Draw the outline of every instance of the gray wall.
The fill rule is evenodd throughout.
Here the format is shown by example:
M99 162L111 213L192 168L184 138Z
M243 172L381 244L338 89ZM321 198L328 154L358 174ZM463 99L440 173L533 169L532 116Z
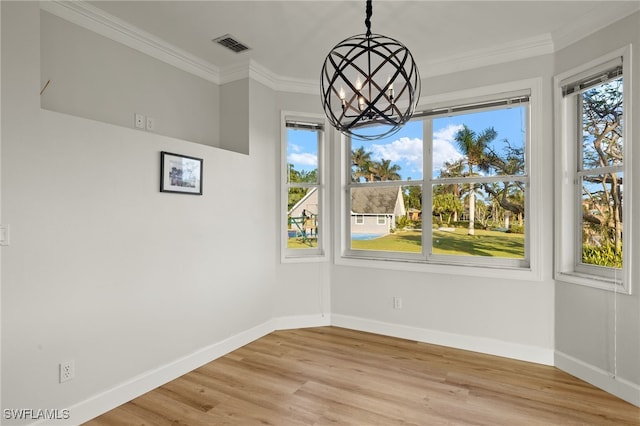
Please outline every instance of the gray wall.
M83 403L90 410L96 394L105 400L102 393L123 386L142 390L152 384L143 377L179 374L185 358L200 359L199 352L226 342L270 321L274 313L275 265L276 182L278 112L255 124L250 156L188 141L40 108L40 10L37 2L2 2L2 220L11 226L11 246L2 247L2 408L65 408ZM163 150L204 158L204 196L159 193L159 152ZM75 359L76 379L58 384L58 362ZM173 104L171 91L154 93L158 103ZM255 98L258 105L271 101L264 89L256 89ZM296 299L290 298L282 304L296 306ZM305 306L305 314L314 310Z
M46 12L42 11L40 19L41 25L40 40L41 62L40 88L50 81L41 98L41 106L46 109L130 128L134 128L134 113L140 113L155 119L154 133L212 146L220 146L219 89L217 85L167 64ZM226 149L243 152L228 142Z
M640 282L637 262L640 249L640 227L632 222L638 218L637 212L634 217L625 219L625 226L636 225L632 228L633 238L625 243L625 261L633 265L631 286L633 295L623 295L587 287L557 282L555 293L555 309L556 315L555 334L556 362L564 368L612 391L618 391L623 388L628 397L640 402ZM556 56L556 75L596 59L612 51L633 43L632 59L632 76L625 76L625 90L632 86L633 116L624 118L632 120L635 137L625 139L625 143L633 144L634 153L630 165L637 175L640 168L640 157L636 142L640 129L640 51L640 13L637 13L560 51ZM634 211L640 211L640 186L636 177L634 181L633 193L625 194L625 202L632 201ZM601 382L612 375L616 369L618 374L605 387Z
M542 259L537 259L541 272L541 281L521 279L456 274L451 267L440 273L414 271L373 269L369 267L339 266L334 269L332 285L332 314L345 317L345 324L357 325L375 332L404 333L406 337L421 338L455 346L509 356L520 356L538 362L552 362L554 323L554 282L552 276L553 232L553 176L547 172L537 177L541 190L541 202L532 207L540 222ZM423 97L427 99L446 93L509 82L542 77L542 135L532 148L540 162L537 166L553 163L551 79L553 70L553 57L549 55L530 59L422 80ZM392 300L395 295L404 299L403 310L393 309Z
M429 338L447 336L468 347L480 341L488 353L506 346L524 351L562 352L589 371L608 368L612 337L611 322L614 306L611 293L553 282L553 176L549 173L541 177L542 194L539 211L542 234L541 281L487 278L337 265L327 262L279 263L279 226L280 110L319 114L321 106L316 96L276 92L250 79L208 89L221 106L210 105L217 148L203 144L194 137L169 136L134 130L131 125L69 111L58 112L40 108L41 58L50 54L40 48L40 11L37 2L2 2L1 207L2 223L11 225L11 245L2 249L2 408L74 407L94 414L118 401L114 390L140 391L185 369L185 359L204 360L215 352L264 333L275 327L322 324L329 316L339 324L374 328L378 331ZM553 164L552 75L631 41L638 43L638 13L620 26L611 27L557 54L424 80L424 96L540 76L543 81L542 146L535 147L543 164ZM637 292L617 299L618 369L629 390L639 386L640 310ZM204 196L158 193L159 156L161 149L204 158ZM64 384L58 384L57 363L74 358L77 378ZM139 93L139 98L170 105L173 95L169 92ZM184 77L192 88L200 84L167 69L156 76L172 80ZM404 297L404 309L392 310L392 296ZM336 139L328 135L329 158L335 158ZM101 93L85 102L98 111ZM116 102L110 107L126 105L130 118L138 106ZM142 54L135 54L141 68L148 69ZM241 112L236 121L227 120L230 111ZM636 46L634 70L640 70ZM640 106L637 84L633 101ZM640 240L636 226L634 244ZM174 122L179 129L185 118ZM639 123L637 107L633 121Z

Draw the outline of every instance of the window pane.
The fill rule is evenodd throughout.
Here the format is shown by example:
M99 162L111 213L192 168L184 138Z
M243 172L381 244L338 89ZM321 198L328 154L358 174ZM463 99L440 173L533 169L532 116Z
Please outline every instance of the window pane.
M314 248L318 247L318 188L312 188L290 187L288 193L289 206L288 211L288 225L287 234L288 248L299 249Z
M433 212L432 249L434 254L512 258L524 259L525 255L525 185L522 181L475 184L471 183L447 185L432 185Z
M295 129L287 128L287 150L286 154L287 164L287 182L292 183L298 183L302 182L309 183L318 183L318 131L301 129Z
M515 107L495 109L433 119L433 177L457 177L479 175L487 176L498 175L522 175L526 173L525 167L526 117L527 106L515 106Z
M581 93L583 131L582 154L583 170L609 166L618 166L623 164L623 134L622 129L623 121L623 77L597 86Z
M351 238L351 249L418 253L422 251L422 241L421 216L419 200L421 191L420 186L411 186L407 187L394 186L390 187L361 187L351 188L351 214L350 218ZM418 204L411 204L410 197L417 197ZM414 206L407 210L408 205Z
M582 187L582 241L581 262L585 264L621 268L623 256L623 246L622 242L623 224L622 208L623 204L623 173L609 173L584 176L581 181Z
M369 182L393 180L422 180L423 156L423 143L422 120L408 122L400 131L389 137L373 141L351 140L351 182Z

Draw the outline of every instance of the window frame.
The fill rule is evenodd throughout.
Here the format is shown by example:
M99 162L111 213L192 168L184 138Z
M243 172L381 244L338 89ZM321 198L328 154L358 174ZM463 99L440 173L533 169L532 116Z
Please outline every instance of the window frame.
M336 264L353 266L358 265L377 268L440 273L455 273L461 275L507 278L538 281L542 279L541 262L540 214L529 210L527 226L528 254L528 265L514 265L507 262L486 262L486 259L472 259L466 256L430 256L424 244L425 239L431 236L423 234L423 253L372 252L350 249L349 207L350 203L350 189L367 183L350 183L350 144L347 137L340 136L340 149L334 153L334 159L340 166L340 180L335 183L336 191L341 197L336 202L336 213L340 219L334 235L334 246L335 260ZM418 110L431 110L452 105L462 105L475 102L487 102L501 97L503 93L529 92L529 122L526 155L528 156L529 192L526 200L527 208L532 205L540 205L541 193L538 180L541 173L540 151L542 104L542 78L532 78L448 93L440 95L425 97L420 100ZM423 205L431 205L431 195L425 196L431 189L431 147L425 147L423 158L424 163L422 180L401 181L389 181L388 185L423 185ZM425 218L431 223L431 215L423 216L423 228L426 229ZM424 125L423 132L431 131L430 126Z
M555 191L556 213L554 220L556 232L555 239L555 263L554 278L560 281L625 294L631 294L632 255L632 184L632 93L631 46L625 46L586 63L554 76L554 102L556 129L555 133L556 147L555 154L556 184ZM563 87L608 70L618 58L622 58L623 94L623 139L623 166L613 166L586 170L580 167L581 159L583 154L581 141L582 121L580 116L579 97L580 92L564 96ZM579 179L583 176L614 169L622 172L624 177L623 230L623 265L622 269L583 264L578 262L577 255L582 251L582 226L581 211L582 193Z
M281 111L281 130L280 193L280 227L281 263L309 262L326 261L328 257L328 250L331 245L329 241L329 229L330 225L327 202L328 198L326 193L328 174L326 158L326 144L328 124L325 117L319 114L313 114L288 111ZM318 194L318 205L319 219L317 239L318 247L306 249L292 249L288 247L288 209L287 209L289 190L291 186L298 187L317 188ZM287 137L288 123L307 123L322 126L318 133L318 170L316 183L297 183L293 185L289 184L288 173L287 149L289 141Z

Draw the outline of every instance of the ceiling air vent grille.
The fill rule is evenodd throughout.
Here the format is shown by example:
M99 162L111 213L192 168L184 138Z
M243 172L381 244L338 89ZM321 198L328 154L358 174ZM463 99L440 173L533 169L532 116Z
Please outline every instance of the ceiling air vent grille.
M213 41L231 50L236 53L239 53L246 50L249 50L249 47L235 39L231 34L227 34L220 37L213 39Z

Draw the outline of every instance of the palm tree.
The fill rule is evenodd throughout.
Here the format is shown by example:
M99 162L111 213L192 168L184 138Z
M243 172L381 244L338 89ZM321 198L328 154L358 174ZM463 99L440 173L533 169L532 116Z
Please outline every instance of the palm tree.
M353 150L351 156L352 176L352 180L356 182L360 180L360 178L365 178L365 181L369 179L371 174L369 170L371 166L371 152L365 151L363 145L355 150Z
M462 128L456 133L454 138L460 150L465 157L468 168L468 176L473 176L475 172L474 167L481 169L487 167L485 160L485 151L487 147L497 136L497 132L491 127L486 129L478 135L464 124ZM469 226L468 235L474 235L475 219L475 187L472 183L469 193Z
M373 175L374 180L381 181L395 180L399 180L402 178L398 172L402 167L396 164L392 165L390 160L383 159L379 162L376 162L371 165L370 170Z
M445 162L443 166L440 171L440 178L460 177L463 175L464 165L463 159L450 162ZM453 183L443 187L443 191L452 193L456 197L460 199L462 191L461 190L461 185L458 183ZM458 210L454 211L453 221L456 222L458 221Z

